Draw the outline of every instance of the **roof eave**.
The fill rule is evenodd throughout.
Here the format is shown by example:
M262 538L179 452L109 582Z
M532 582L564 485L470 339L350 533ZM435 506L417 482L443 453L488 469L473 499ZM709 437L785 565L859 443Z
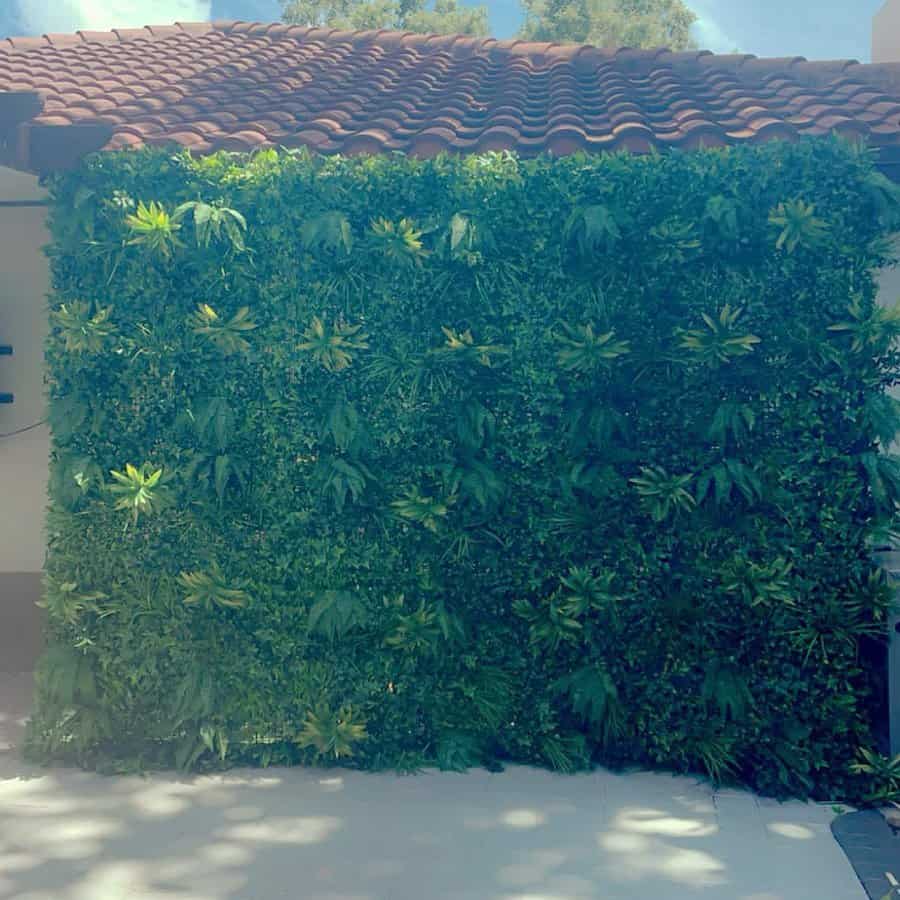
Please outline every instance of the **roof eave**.
M0 163L10 168L26 170L22 142L21 126L41 113L44 105L42 96L36 91L0 91Z
M15 169L39 175L76 167L84 156L106 146L113 134L112 124L100 121L89 121L62 125L34 121L44 109L44 100L37 91L0 91L0 164Z
M108 123L97 121L73 123L67 125L36 122L24 122L9 130L0 133L0 165L37 175L42 175L75 169L86 155L106 149L113 135L113 127ZM875 167L894 182L900 183L900 144L871 145L875 153ZM694 150L705 146L702 141ZM197 155L206 155L201 150ZM564 152L554 155L568 155Z

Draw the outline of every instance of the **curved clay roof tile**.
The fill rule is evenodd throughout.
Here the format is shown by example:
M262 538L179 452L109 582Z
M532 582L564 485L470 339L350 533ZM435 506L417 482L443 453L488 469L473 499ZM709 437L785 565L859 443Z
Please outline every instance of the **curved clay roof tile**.
M879 147L900 144L900 64L863 65L851 60L808 61L801 57L762 59L744 54L718 56L705 51L646 50L390 31L344 31L276 23L220 21L0 40L0 132L24 128L2 162L31 169L72 163L74 153L101 145L106 149L175 142L202 152L280 144L328 153L405 151L419 155L512 148L525 155L621 149L643 152L656 145L684 147L766 140L835 131L865 136Z

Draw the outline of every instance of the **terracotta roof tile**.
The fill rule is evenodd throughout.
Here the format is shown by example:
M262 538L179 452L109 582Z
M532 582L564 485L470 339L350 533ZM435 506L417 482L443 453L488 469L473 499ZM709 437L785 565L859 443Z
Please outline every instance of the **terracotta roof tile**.
M687 148L841 132L864 137L880 148L900 147L900 64L862 65L852 60L808 61L801 57L761 59L746 54L717 55L704 51L639 50L380 31L342 31L282 24L224 21L45 36L0 40L0 145L8 147L4 163L37 170L73 165L85 151L174 142L201 153L268 146L309 147L324 153L373 153L398 150L416 155L508 149L527 155L625 149L640 152L667 146Z

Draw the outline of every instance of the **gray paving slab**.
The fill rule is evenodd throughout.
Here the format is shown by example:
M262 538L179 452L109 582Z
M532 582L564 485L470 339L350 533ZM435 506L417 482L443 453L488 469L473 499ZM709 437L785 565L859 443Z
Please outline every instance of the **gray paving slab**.
M0 899L18 900L495 900L865 900L865 892L829 829L835 813L829 806L772 803L738 791L717 792L698 780L648 772L559 775L526 767L510 767L505 772L431 773L407 777L340 770L298 769L240 770L209 776L102 777L74 770L33 768L9 751L0 753Z
M876 810L862 810L848 813L835 819L830 825L837 841L841 845L865 888L870 900L882 900L886 897L896 900L900 900L900 869L900 832L890 826L882 814Z

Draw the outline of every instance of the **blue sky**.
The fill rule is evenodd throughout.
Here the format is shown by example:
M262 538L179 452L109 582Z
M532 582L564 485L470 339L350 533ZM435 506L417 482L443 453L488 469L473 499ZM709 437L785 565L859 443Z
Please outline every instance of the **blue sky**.
M871 18L883 0L793 0L686 0L700 18L696 31L700 45L719 52L728 52L735 48L762 56L802 55L811 58L854 58L867 61L870 51ZM72 31L79 27L101 28L212 18L232 18L248 20L273 20L279 17L280 7L277 0L0 0L0 34L32 34L47 31ZM514 33L520 21L519 0L491 0L488 4L493 32L496 36L507 37Z

